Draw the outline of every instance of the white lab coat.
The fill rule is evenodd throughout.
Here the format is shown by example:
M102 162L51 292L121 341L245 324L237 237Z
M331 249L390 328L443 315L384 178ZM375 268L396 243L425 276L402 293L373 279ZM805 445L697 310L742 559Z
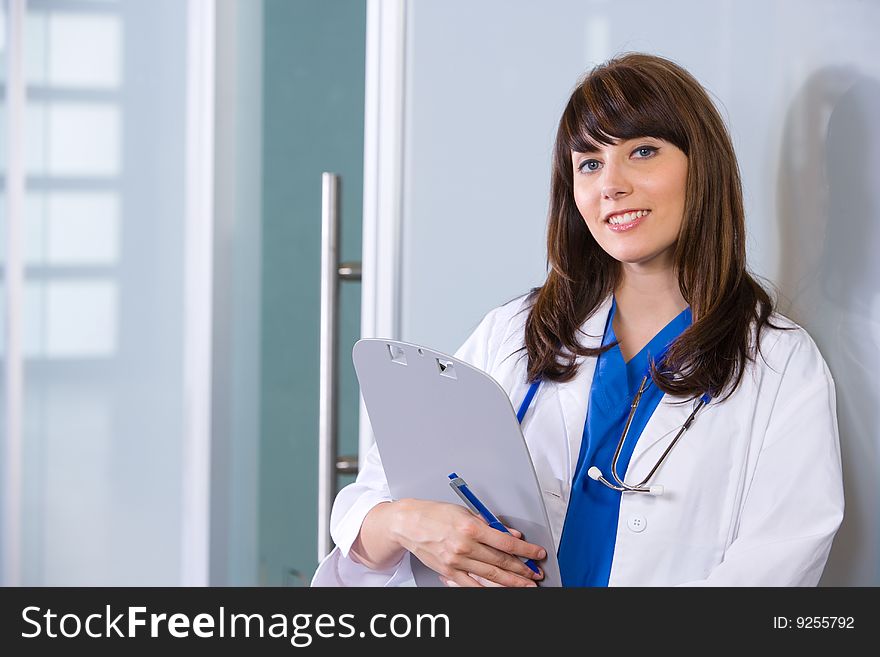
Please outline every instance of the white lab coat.
M609 586L709 585L714 586L814 586L819 581L844 509L834 381L812 338L793 322L777 314L773 323L796 328L791 331L769 329L762 332L762 355L748 366L738 390L726 401L705 406L650 482L665 486L663 496L623 493ZM545 500L556 546L561 535L580 446L596 358L579 358L578 376L568 383L543 382L521 426ZM318 566L312 586L393 586L413 584L408 552L398 565L384 572L368 570L349 554L366 513L377 503L391 499L375 444L356 482L341 490L334 503L330 530L337 547ZM527 312L524 296L490 312L455 355L492 375L507 392L516 410L527 392L525 351L506 358L522 346ZM693 404L673 405L674 399L665 394L639 438L624 480L641 482L691 412ZM581 327L593 346L599 346L611 304L611 296Z

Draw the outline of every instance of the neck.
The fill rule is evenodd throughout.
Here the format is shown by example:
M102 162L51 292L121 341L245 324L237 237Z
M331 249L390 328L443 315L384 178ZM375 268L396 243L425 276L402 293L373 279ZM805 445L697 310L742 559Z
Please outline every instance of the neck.
M677 274L673 266L656 269L645 269L623 264L620 281L614 291L617 305L617 317L627 324L641 326L658 324L663 325L681 313L688 305L680 291Z

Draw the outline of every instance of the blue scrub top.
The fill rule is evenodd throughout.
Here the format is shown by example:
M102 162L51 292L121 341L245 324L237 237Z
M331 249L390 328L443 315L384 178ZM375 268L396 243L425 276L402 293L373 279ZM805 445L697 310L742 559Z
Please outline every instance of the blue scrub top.
M611 481L611 463L633 401L643 378L648 372L651 359L660 360L671 343L692 323L691 309L687 308L654 336L648 344L629 361L625 362L618 345L598 356L590 393L588 408L581 445L564 526L557 555L564 586L608 586L617 533L621 493L589 478L586 471L595 464ZM664 394L649 378L618 460L618 472L623 478L638 439ZM612 324L617 300L613 300L603 337L603 346L616 341ZM518 413L521 422L537 387L537 382L531 388Z

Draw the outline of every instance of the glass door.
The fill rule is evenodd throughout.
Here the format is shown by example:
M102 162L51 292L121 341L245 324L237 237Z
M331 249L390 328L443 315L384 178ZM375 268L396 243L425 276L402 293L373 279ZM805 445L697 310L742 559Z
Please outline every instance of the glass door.
M321 215L321 175L325 170L340 175L340 261L361 261L366 0L346 0L342 2L266 0L264 23L263 230L260 450L259 583L271 585L307 585L317 564L317 502L318 370ZM358 390L350 350L360 334L360 284L348 282L341 285L339 296L338 387L340 454L356 453L358 422Z
M318 0L231 0L220 4L218 23L217 239L215 268L214 455L211 580L213 584L288 586L306 586L317 564L319 320L322 171L340 175L340 262L361 261L361 248L366 0L348 0L329 3ZM339 454L356 454L359 398L350 352L360 333L360 284L346 281L339 289L338 406ZM339 477L340 487L352 478Z
M0 121L22 136L22 155L10 162L6 131L0 143L0 365L3 509L0 542L4 585L307 585L317 563L318 374L322 171L341 176L340 261L361 261L366 0L149 0L3 0L0 4ZM339 289L339 454L357 454L358 397L350 352L360 333L360 284L347 282ZM23 101L19 118L9 114L9 7L22 10L14 31L21 48ZM7 195L18 174L23 184L14 225L10 224Z

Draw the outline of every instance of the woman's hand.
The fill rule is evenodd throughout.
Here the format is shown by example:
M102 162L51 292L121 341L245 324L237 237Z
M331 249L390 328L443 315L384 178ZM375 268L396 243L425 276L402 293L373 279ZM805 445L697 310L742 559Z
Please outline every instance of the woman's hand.
M490 527L481 519L459 505L446 503L408 499L400 500L397 517L391 528L398 543L417 557L426 565L440 574L442 581L448 585L467 587L494 586L536 586L535 580L544 577L532 572L520 558L542 559L546 557L546 551L540 546L523 541L521 532L511 529L511 534L506 534Z
M476 581L480 586L487 587L502 587L502 585L485 579L472 573L467 574ZM444 585L448 587L460 587L459 584L440 575L439 578ZM507 527L507 529L517 538L522 538L522 533L515 529Z

